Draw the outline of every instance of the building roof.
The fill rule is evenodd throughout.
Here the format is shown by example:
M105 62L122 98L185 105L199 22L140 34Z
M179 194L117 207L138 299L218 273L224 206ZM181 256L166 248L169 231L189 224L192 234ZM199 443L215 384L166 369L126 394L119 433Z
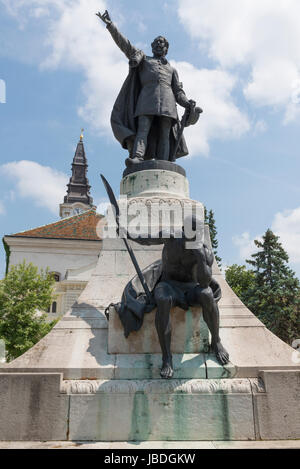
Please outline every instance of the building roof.
M97 235L97 224L103 217L103 215L97 214L93 208L80 214L69 217L50 224L39 227L7 236L9 237L38 238L79 240L96 241L100 241L101 238Z

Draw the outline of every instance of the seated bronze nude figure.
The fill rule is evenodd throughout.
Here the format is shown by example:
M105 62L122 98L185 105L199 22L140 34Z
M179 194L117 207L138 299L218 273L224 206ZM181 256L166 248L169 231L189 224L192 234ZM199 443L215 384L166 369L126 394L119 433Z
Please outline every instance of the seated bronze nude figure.
M217 303L221 296L221 290L219 285L212 277L213 251L203 243L198 243L192 248L188 247L188 243L194 240L186 238L184 226L180 237L171 236L165 239L162 233L156 238L142 237L132 238L127 232L127 238L140 244L144 245L163 244L162 259L154 263L144 270L143 274L151 292L152 299L151 303L144 295L137 291L136 282L132 281L126 286L121 302L115 306L123 325L126 337L133 331L139 330L142 325L144 313L151 312L156 306L155 323L162 352L162 361L161 374L162 378L171 378L173 374L173 367L171 349L171 309L176 306L186 311L192 306L198 306L202 308L203 316L211 334L211 348L220 364L225 365L229 360L229 355L222 344L219 334L219 311ZM194 216L192 220L194 233L196 229L197 221Z

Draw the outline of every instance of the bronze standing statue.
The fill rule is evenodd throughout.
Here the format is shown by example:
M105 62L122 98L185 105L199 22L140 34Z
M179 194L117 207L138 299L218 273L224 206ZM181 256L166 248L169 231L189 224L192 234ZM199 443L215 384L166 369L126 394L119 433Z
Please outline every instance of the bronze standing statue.
M196 123L202 110L196 106L195 101L187 99L176 71L166 59L169 44L165 37L159 36L152 43L153 57L146 56L144 52L132 45L117 29L106 10L104 14L97 13L98 17L106 24L109 32L117 45L129 60L129 74L123 85L115 103L111 117L112 128L115 136L122 146L129 151L129 157L126 161L126 165L133 165L149 159L155 159L169 161L173 161L177 158L189 154L182 132L181 126L187 126ZM176 103L187 109L184 120L180 123L178 117Z

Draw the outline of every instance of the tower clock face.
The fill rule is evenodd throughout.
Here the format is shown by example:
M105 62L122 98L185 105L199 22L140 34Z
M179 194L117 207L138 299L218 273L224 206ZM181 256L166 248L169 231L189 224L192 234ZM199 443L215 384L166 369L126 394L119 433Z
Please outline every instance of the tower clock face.
M77 215L83 212L83 209L79 207L74 207L73 210L73 214L76 215Z

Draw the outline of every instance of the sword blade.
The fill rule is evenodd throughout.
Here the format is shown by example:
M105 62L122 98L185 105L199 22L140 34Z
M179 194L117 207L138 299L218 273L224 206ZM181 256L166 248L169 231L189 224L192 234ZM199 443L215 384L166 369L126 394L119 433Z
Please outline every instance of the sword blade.
M119 206L116 199L112 189L110 185L106 179L102 174L100 174L101 178L106 190L110 202L114 209L114 214L118 225L119 227L119 217L120 213Z
M142 272L138 264L135 256L133 251L126 238L122 238L124 242L133 264L142 286L149 302L152 302L152 297L147 284L145 280ZM105 188L111 204L115 210L115 214L116 222L119 228L119 217L120 213L119 206L116 199L112 189L110 185L104 176L101 173L100 175Z

